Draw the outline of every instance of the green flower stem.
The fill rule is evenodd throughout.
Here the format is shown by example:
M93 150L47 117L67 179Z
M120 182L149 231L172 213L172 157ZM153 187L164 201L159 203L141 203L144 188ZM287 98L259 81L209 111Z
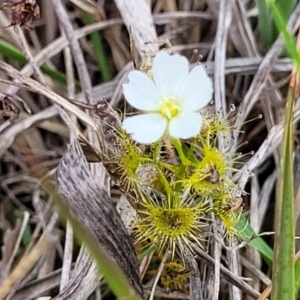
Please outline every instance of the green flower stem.
M174 139L173 138L172 143L176 150L178 154L182 164L185 166L187 166L191 165L191 163L186 157L183 151L181 141L178 139Z
M197 139L193 139L188 150L187 155L188 159L193 162L198 162L198 161L195 156L194 153L197 141L195 140Z
M162 167L174 173L176 172L176 169L173 167L169 165L162 162L153 160L148 158L140 158L140 160L139 161L143 163L144 162L152 164L156 166L156 170L158 173L159 178L165 189L168 199L172 198L171 197L172 191L170 187L170 185L163 172L161 169L161 167Z
M176 167L172 165L165 163L161 161L157 161L152 159L146 158L142 158L141 157L140 162L143 162L150 163L159 167L161 167L167 170L173 172L171 173L176 173Z
M178 139L173 139L172 142L173 145L177 151L178 154L181 162L182 163L178 170L176 174L177 178L181 179L183 178L187 168L193 164L193 162L188 159L185 155L181 141ZM180 192L182 188L182 181L178 181L176 184L174 189L175 197L173 197L173 203L174 207L177 207L181 201L180 196ZM187 149L188 155L189 158L192 155L193 147L189 148L191 149Z
M156 168L156 169L158 173L158 175L162 184L164 185L166 192L168 200L168 202L170 198L171 200L171 196L172 192L170 186L170 185L164 174L161 170L160 168Z

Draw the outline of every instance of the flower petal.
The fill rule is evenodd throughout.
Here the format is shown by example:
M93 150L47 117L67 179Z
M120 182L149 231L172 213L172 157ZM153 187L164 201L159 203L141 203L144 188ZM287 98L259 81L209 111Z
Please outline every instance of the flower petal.
M140 110L150 111L157 110L157 105L160 100L157 90L152 80L148 78L145 74L139 71L131 71L128 76L129 80L129 83L123 85L124 96L129 104L134 107Z
M137 116L126 118L123 122L122 126L126 130L128 134L132 134L132 138L136 141L143 144L148 144L153 143L159 140L164 134L166 130L167 126L167 121L162 115L153 113L148 113L146 114L142 114Z
M189 112L185 113L181 113L176 117L170 120L169 127L169 135L175 138L187 139L192 137L195 136L200 133L202 122L202 118L200 114L195 112Z
M181 101L182 105L182 110L187 112L196 111L203 107L207 105L212 98L213 89L211 80L206 73L205 69L201 65L197 65L199 66L194 67L188 75L185 80L181 87L176 96Z
M165 52L159 52L153 60L152 70L153 74L154 81L156 85L159 95L164 98L174 96L178 90L184 82L186 77L188 76L189 66L189 62L185 57L177 55L170 55Z

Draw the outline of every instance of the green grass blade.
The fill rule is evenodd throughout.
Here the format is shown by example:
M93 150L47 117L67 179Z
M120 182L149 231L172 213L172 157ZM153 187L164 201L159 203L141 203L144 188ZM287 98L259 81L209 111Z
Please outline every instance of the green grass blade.
M57 82L63 84L65 86L67 85L67 81L66 76L65 74L56 70L54 70L45 66L41 66L40 68L43 74L48 76ZM80 88L80 86L77 82L76 87L78 91Z
M4 57L12 59L20 63L20 64L24 64L28 61L27 60L24 54L15 47L6 42L1 39L0 40L0 52Z
M297 261L295 265L295 290L297 291L296 294L299 294L300 286L300 261Z
M298 1L299 0L277 0L276 3L277 6L281 12L283 16L283 18L287 23L287 21L289 17L293 11Z
M30 242L32 238L32 231L29 225L27 225L24 231L22 238L22 242L24 246L28 245Z
M287 22L297 3L298 0L276 0L276 5L281 13L282 17L282 19L286 22ZM275 25L276 21L275 19L275 23L273 23L273 31L275 35L274 40L278 35L280 31L278 28L277 24L276 23Z
M23 65L27 63L27 60L24 54L15 47L6 42L1 39L0 40L0 53L6 58L14 60ZM47 75L54 80L64 85L66 85L67 81L66 76L65 74L59 71L50 68L46 66L41 66L41 71L46 75ZM78 82L76 82L76 86L77 90L80 90L80 86Z
M274 259L272 279L272 300L288 299L292 300L295 299L295 276L294 253L295 249L294 206L293 173L293 160L292 156L293 152L292 119L295 92L290 88L287 98L287 102L285 118L284 133L281 151L280 173L278 181L275 217L275 230L274 253ZM296 47L294 38L289 32L286 27L286 20L284 15L276 5L274 1L270 0L268 2L274 18L275 24L284 37L286 49L296 64L299 71L300 57Z
M257 250L262 256L269 266L271 266L273 262L273 256L274 256L272 248L260 237L256 237L255 236L256 234L249 223L247 219L242 215L241 216L238 223L235 227L240 233L240 237L241 239L246 241L251 239L253 240L250 241L248 245ZM252 238L254 237L256 238L252 239Z
M274 258L272 282L273 282L272 299L276 300L285 299L295 299L295 284L294 261L294 255L295 243L294 238L295 234L294 223L294 205L293 182L293 170L292 147L292 143L293 139L292 134L292 123L293 97L291 93L289 93L286 112L284 134L281 152L281 166L280 175L278 181L278 186L275 215L275 230L274 253Z
M267 4L265 0L256 0L257 5L258 9L258 13L259 31L261 35L261 39L263 51L265 52L269 49L276 37L273 28L274 28L273 24L273 20L270 14L270 12Z
M268 0L255 0L258 8L258 15L259 27L261 36L261 40L264 52L268 50L277 37L279 32L275 23L274 22L274 17L272 15L268 6ZM280 11L282 15L283 21L287 21L293 10L298 1L296 0L276 0L276 4Z
M109 81L113 78L112 77L110 70L109 65L106 58L100 33L98 32L93 32L92 34L91 32L91 37L94 48L95 54L97 58L98 62L99 70L102 76L103 81ZM94 17L87 13L85 13L85 17L87 24L91 24L95 23Z
M298 51L297 50L294 36L287 30L286 22L282 12L280 10L276 5L274 1L275 0L267 0L270 8L272 12L276 26L283 36L285 41L286 50L287 50L289 54L296 64L299 71L300 63L300 55Z

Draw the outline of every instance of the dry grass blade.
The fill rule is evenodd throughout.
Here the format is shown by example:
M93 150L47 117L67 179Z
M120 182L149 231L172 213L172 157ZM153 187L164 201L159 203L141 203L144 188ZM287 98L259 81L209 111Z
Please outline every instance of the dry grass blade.
M90 78L81 48L77 39L71 23L69 19L68 15L63 6L60 0L53 0L55 10L60 23L62 26L67 39L74 58L74 62L75 62L80 80L81 85L86 97L87 103L94 103L92 98L91 87L91 83Z
M253 289L253 288L243 281L235 276L235 275L222 265L221 265L220 269L221 273L221 276L227 280L229 282L237 287L245 293L250 296L254 299L258 299L256 298L259 297L260 293L259 293ZM215 263L214 259L208 254L204 251L195 245L193 245L193 247L200 258L204 260L207 265L212 268L214 267Z
M96 264L92 260L89 254L83 246L82 250L83 253L79 257L76 268L72 273L72 275L68 281L66 286L63 289L53 300L75 300L86 299L95 289L99 284L102 277Z
M98 242L119 265L139 294L142 294L142 288L140 284L137 268L137 260L134 248L130 238L104 187L99 185L99 183L94 179L77 141L74 141L69 147L60 164L57 170L57 174L58 192L66 202L74 216L83 224L88 228Z
M188 247L185 247L184 252L184 259L186 267L189 271L190 283L190 295L191 299L203 300L203 294L201 286L200 274L197 263L192 253Z
M220 12L218 20L218 27L215 40L216 45L215 54L215 60L219 63L215 64L214 75L215 98L216 110L220 112L223 116L226 115L226 109L225 76L226 46L227 42L227 36L229 28L231 24L231 12L232 8L231 6L233 1L220 1Z
M27 129L34 124L41 121L52 117L57 115L58 113L56 108L52 106L32 116L30 116L16 123L8 129L3 133L1 135L1 129L0 132L0 157L4 154L7 149L11 146L14 141L15 137L20 133Z
M65 36L63 36L56 39L45 47L35 55L34 60L38 67L46 62L59 53L68 46L68 42ZM99 22L94 24L88 25L83 28L79 29L75 31L75 36L77 40L93 32L98 30L102 30L109 27L121 24L123 22L119 19L113 19L107 21ZM24 75L31 76L33 73L33 66L29 63L23 67L21 73ZM14 86L11 86L8 92L11 94L17 92L18 88Z
M13 262L18 252L19 247L20 245L21 239L28 224L29 217L29 213L25 212L24 214L22 223L19 231L17 235L17 228L11 232L6 232L7 236L4 240L2 254L2 259L0 265L1 274L0 279L1 284L10 271L12 267Z
M220 8L218 20L218 24L215 41L215 59L218 63L215 64L214 69L214 79L215 101L215 109L224 117L227 113L226 97L225 74L226 49L228 32L231 24L232 14L232 1L221 1L220 4ZM221 245L219 244L214 245L215 264L214 285L212 298L213 300L218 299L219 292L220 286L220 267ZM198 279L200 285L199 273L198 276L190 277L191 285L191 291L197 290L197 283L195 287L192 283L198 280L192 279L194 278ZM219 139L221 149L224 148L225 140ZM219 227L222 233L222 228L220 224L214 221L215 225L214 228ZM218 234L216 229L214 229L215 234ZM201 285L198 289L201 290ZM234 288L231 285L230 289Z
M14 295L14 300L18 300L31 299L37 297L42 293L50 289L57 288L59 284L61 270L59 269L55 271L40 279L37 279L21 287Z
M4 71L8 75L18 82L28 86L32 91L41 94L45 96L51 100L55 103L61 106L67 110L75 114L77 117L91 126L98 136L100 142L101 144L102 138L100 134L101 131L99 125L90 117L68 101L59 95L48 89L39 83L24 75L20 72L4 62L0 61L0 69Z
M136 2L129 0L124 1L116 0L115 2L117 6L128 29L131 27L133 36L134 43L139 52L145 48L145 42L148 42L157 38L150 9L146 1L140 1ZM154 43L148 47L150 51L157 51L158 47ZM135 20L135 22L132 21Z
M239 176L239 184L243 189L251 176L251 172L256 168L260 166L276 149L279 145L282 139L283 129L283 123L280 123L271 128L268 135L254 156L249 160L247 164L243 166L241 170L242 172L238 174L237 179ZM295 111L293 122L295 123L300 120L300 111Z
M17 266L14 270L3 282L0 287L0 299L4 299L7 296L14 286L17 283L24 277L25 277L30 270L36 263L44 252L57 240L57 237L54 238L49 236L43 236L40 240L30 252L23 257Z
M68 221L67 223L66 228L66 234L65 249L63 263L61 278L60 289L60 293L66 287L69 280L70 276L72 261L72 255L74 243L73 245L73 230L71 225Z
M254 79L253 80L251 85L247 93L244 98L243 103L244 108L242 112L239 116L236 123L239 130L242 125L242 123L246 118L254 105L259 98L260 94L262 90L265 86L267 77L271 69L272 64L274 63L282 48L284 44L283 38L280 35L277 40L264 58ZM298 21L300 13L300 4L299 3L291 16L288 24L290 30L296 30L300 24Z

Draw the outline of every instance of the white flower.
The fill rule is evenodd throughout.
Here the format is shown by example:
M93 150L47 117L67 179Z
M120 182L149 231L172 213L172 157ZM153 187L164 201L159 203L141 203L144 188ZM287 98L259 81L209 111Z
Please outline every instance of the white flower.
M153 81L141 71L132 71L129 75L129 83L123 85L124 94L126 99L131 106L142 111L141 115L126 118L123 122L123 127L128 134L132 134L132 138L139 143L148 144L158 141L162 136L166 135L175 138L188 139L200 133L202 122L202 117L197 111L207 105L212 98L212 83L202 66L198 65L189 72L189 63L187 59L179 55L170 55L165 52L159 52L153 60L152 70L153 76Z

